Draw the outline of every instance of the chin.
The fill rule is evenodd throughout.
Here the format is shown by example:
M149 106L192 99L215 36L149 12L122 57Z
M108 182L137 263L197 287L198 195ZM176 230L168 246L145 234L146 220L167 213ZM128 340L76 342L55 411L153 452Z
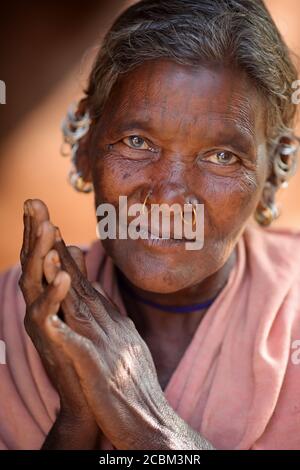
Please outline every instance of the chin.
M107 252L112 258L115 264L131 283L142 290L165 294L173 293L192 286L201 282L212 274L220 267L216 263L216 259L206 255L206 250L199 250L195 256L195 252L179 248L171 251L167 250L163 253L155 250L141 248L134 240L107 240L102 242Z

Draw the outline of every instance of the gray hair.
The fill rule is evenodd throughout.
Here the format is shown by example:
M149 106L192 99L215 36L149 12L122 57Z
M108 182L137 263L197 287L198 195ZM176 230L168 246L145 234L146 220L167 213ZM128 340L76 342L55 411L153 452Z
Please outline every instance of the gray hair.
M291 100L291 85L297 78L297 71L291 60L288 49L262 0L142 0L129 8L118 18L106 35L99 51L91 73L87 91L87 101L92 119L99 117L113 87L120 75L129 71L146 61L166 58L184 65L234 64L245 71L265 99L267 116L267 143L273 146L281 135L291 135L297 106Z

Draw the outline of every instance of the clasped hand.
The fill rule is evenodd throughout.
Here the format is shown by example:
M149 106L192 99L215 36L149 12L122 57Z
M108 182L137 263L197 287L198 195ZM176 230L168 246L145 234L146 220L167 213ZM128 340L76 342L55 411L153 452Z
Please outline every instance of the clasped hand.
M24 235L21 256L22 274L19 283L26 302L25 328L38 351L45 368L54 386L59 394L61 407L58 419L62 422L75 422L86 431L86 441L71 445L86 448L92 447L100 429L117 449L152 449L158 447L154 438L151 442L151 436L155 436L158 428L164 424L164 413L168 407L158 380L151 353L129 317L120 314L116 306L88 281L83 254L79 248L66 246L57 228L50 222L47 208L41 200L27 200L24 206Z

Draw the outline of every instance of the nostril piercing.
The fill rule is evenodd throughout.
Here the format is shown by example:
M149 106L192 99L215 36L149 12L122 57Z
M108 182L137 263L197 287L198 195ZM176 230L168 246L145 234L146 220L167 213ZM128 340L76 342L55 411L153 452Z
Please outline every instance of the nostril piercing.
M142 210L142 214L146 213L145 212L146 202L149 197L152 193L152 190L149 190L144 200ZM150 212L151 212L153 208L152 206Z

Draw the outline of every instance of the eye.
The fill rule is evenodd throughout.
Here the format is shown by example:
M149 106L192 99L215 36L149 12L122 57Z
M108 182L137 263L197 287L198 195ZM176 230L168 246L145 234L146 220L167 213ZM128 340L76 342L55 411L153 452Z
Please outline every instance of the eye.
M239 159L238 157L231 152L227 151L220 151L212 154L206 157L205 158L206 161L209 161L215 164L230 165L232 165L236 163Z
M122 142L129 147L134 149L143 150L152 150L151 148L145 140L141 136L137 135L133 135L123 139Z

